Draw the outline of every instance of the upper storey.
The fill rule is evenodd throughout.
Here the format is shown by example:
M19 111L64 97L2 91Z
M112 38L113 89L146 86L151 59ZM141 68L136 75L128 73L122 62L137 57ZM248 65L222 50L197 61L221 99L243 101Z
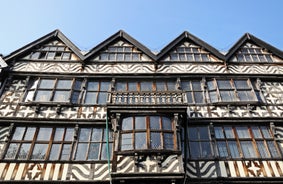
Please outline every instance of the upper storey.
M283 74L283 52L261 40L247 33L224 55L214 48L202 40L187 32L183 33L166 46L157 54L152 53L149 49L123 31L119 31L95 47L85 54L84 54L67 38L58 30L56 30L17 50L4 58L8 64L11 71L32 74L42 73L67 74L109 74L113 75L118 74L135 74L207 74L251 74L258 75Z

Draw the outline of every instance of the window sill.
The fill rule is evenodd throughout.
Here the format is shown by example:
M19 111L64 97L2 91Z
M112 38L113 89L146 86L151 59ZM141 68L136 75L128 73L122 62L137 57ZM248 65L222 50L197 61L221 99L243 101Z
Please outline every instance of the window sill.
M121 151L117 151L113 154L122 155L145 155L149 154L154 155L169 155L176 154L180 155L182 152L178 150L161 150L163 149L157 150L150 150L146 149L148 150L127 150Z

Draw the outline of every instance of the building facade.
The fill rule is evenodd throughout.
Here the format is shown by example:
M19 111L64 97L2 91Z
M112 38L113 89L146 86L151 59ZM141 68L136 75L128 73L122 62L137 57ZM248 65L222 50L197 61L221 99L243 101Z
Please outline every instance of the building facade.
M102 183L125 184L134 183L141 184L220 183L283 183L283 177L283 92L283 52L250 34L244 34L225 55L221 53L205 42L187 32L183 33L155 55L147 48L123 31L118 32L84 54L58 30L56 30L2 58L4 68L1 72L0 125L0 181L4 183L26 182L43 183Z

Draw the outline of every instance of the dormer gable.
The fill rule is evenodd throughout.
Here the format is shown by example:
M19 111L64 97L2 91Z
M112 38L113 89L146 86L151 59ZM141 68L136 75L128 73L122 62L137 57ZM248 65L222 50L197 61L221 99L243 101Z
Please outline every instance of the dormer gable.
M184 32L178 37L170 43L163 49L161 51L158 55L158 60L162 61L183 62L216 62L218 61L223 62L224 58L224 56L214 48L203 41L187 32Z
M283 52L263 41L248 33L245 34L245 35L241 37L239 41L231 48L226 56L226 60L229 62L250 63L270 63L283 62Z
M52 32L17 50L5 57L5 59L8 63L11 60L16 59L29 60L33 61L34 60L63 60L67 61L72 60L83 60L83 55L82 55L80 50L61 32L58 30L56 30Z
M86 55L86 59L84 60L103 62L127 62L148 61L154 61L155 59L155 55L148 49L140 43L123 31L119 31L98 45L94 48Z

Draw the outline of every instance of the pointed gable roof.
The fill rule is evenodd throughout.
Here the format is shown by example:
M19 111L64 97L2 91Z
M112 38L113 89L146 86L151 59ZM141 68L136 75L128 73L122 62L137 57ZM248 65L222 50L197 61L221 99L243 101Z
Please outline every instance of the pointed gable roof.
M225 55L226 61L229 61L236 53L239 49L247 43L252 43L256 45L266 49L270 51L273 54L282 59L283 59L283 52L280 50L265 42L249 33L245 33L229 50L227 54Z
M213 55L220 59L224 60L224 55L222 54L217 50L213 47L208 44L195 36L186 31L184 31L184 32L171 42L161 50L157 56L158 61L159 60L163 58L162 57L170 52L170 51L181 43L185 41L193 42L194 43L199 46L203 47L205 49Z
M83 56L80 50L59 30L57 29L48 34L30 43L15 51L4 57L4 58L7 62L12 59L19 56L23 55L31 51L36 47L49 41L55 40L57 39L61 41L68 47L82 60L83 60Z
M132 37L122 30L119 30L119 31L111 36L110 37L99 44L92 49L86 54L85 59L86 60L93 56L100 51L111 44L112 43L119 40L123 39L125 40L136 47L153 60L157 59L156 58L156 56L146 47Z
M8 66L4 60L3 59L1 54L0 57L0 69L4 68Z

